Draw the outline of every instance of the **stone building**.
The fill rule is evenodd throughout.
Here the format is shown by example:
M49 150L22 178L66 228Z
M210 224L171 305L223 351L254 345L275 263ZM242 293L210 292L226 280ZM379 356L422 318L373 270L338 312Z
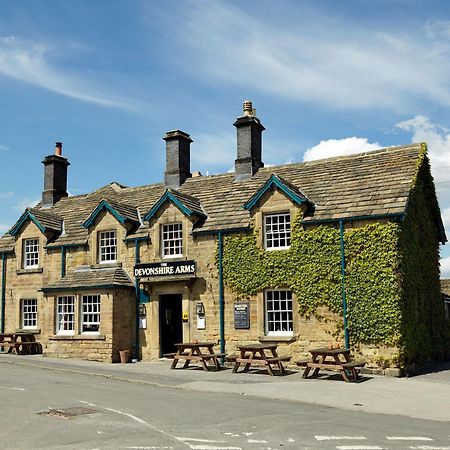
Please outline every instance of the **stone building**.
M254 235L259 250L274 254L289 251L294 219L299 216L301 229L308 231L324 225L343 232L370 224L401 223L408 214L408 203L423 151L421 144L395 147L354 155L265 168L262 158L262 124L255 115L250 102L245 102L243 115L234 122L237 132L237 154L234 173L210 176L190 172L190 135L178 130L166 133L166 167L163 183L136 187L127 187L115 182L84 195L67 196L68 161L62 154L62 143L56 143L55 154L44 158L44 186L41 203L23 213L14 226L0 240L0 253L2 257L1 326L3 331L28 330L36 334L46 356L118 361L119 350L128 349L135 359L152 360L172 350L175 342L195 340L213 340L229 353L238 343L269 340L280 344L280 353L299 356L313 346L324 345L335 339L334 330L343 319L338 309L319 305L320 317L303 316L298 311L295 292L284 285L271 286L249 295L238 295L227 282L224 257L224 246L228 237ZM436 249L434 260L438 264L438 243L446 240L433 188L426 207L431 221L432 247ZM376 343L372 346L363 344L358 348L369 357L378 351L392 352L388 345ZM336 290L345 294L345 268ZM439 290L438 271L430 277Z

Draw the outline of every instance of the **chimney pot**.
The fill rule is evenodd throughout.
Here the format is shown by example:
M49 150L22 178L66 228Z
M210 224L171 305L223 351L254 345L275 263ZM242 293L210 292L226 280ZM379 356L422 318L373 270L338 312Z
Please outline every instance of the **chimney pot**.
M61 142L56 142L55 145L55 155L60 156L62 156L62 149L63 143Z

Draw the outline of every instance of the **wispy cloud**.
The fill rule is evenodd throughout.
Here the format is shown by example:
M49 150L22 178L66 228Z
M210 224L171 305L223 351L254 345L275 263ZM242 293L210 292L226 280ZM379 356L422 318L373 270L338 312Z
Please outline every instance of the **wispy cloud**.
M36 205L39 201L39 199L25 198L23 198L13 206L13 209L17 212L23 212L26 208L30 208L36 206Z
M310 148L305 152L303 160L306 161L331 157L345 155L375 150L381 147L378 143L369 143L367 138L353 137L341 139L331 139L322 141L318 144Z
M6 199L12 198L14 196L14 192L12 191L9 191L5 192L0 192L0 201Z
M1 144L0 145L0 151L8 151L11 149L8 146Z
M62 49L52 48L44 44L38 44L21 40L13 36L0 37L0 74L71 98L108 107L130 109L130 103L119 96L108 93L101 87L101 82L92 82L75 73L72 67L71 72L63 70L52 61L52 54L65 51Z
M0 235L1 235L8 231L11 227L11 225L3 224L5 223L0 223Z
M277 8L271 3L264 3L265 7L258 8L260 13L246 13L245 8L233 6L232 2L191 2L186 10L184 25L176 21L176 27L167 31L178 40L179 58L185 68L191 68L197 77L204 77L216 83L224 82L268 94L274 94L292 100L300 100L324 105L328 108L352 109L382 107L403 111L418 99L429 100L445 106L450 106L450 41L447 37L449 27L447 22L425 22L422 28L392 27L388 32L381 29L368 31L364 24L359 25L353 22L350 27L347 20L334 18L324 10L313 12L306 10L294 27L288 27L277 19Z

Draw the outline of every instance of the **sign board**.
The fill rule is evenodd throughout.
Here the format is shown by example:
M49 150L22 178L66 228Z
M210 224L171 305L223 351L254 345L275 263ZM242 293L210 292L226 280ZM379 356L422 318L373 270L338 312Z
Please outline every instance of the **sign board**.
M249 302L235 302L234 305L234 315L235 329L246 329L250 328Z
M178 276L189 275L195 276L196 270L196 263L192 260L188 260L186 261L168 261L153 263L148 263L136 264L134 267L134 275L136 278L145 277Z

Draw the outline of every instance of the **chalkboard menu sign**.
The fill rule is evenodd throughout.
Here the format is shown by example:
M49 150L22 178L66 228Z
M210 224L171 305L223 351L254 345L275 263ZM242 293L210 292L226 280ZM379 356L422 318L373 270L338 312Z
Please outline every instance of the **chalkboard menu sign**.
M235 302L234 305L234 313L235 329L246 329L250 328L249 304L249 302Z

